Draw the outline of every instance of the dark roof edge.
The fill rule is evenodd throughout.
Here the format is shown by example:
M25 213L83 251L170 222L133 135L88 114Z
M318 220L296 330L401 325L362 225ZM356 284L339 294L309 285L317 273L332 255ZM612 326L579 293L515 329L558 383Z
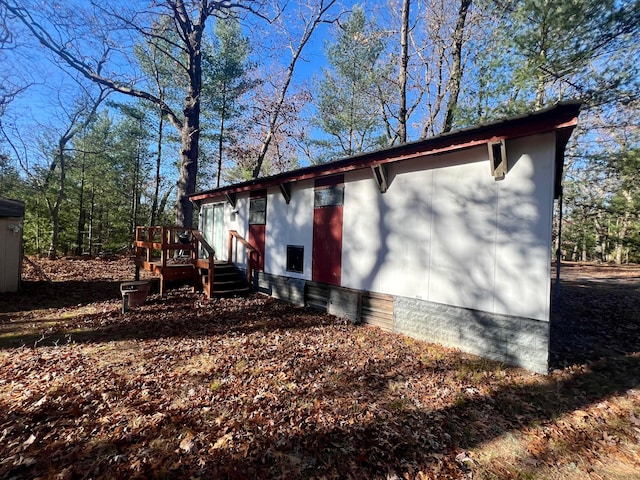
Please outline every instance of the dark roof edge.
M559 102L550 107L538 111L438 135L433 137L403 144L372 152L365 153L317 165L308 166L287 172L199 192L189 195L190 200L195 202L228 194L255 190L286 183L342 173L369 167L374 165L393 162L416 157L448 152L480 145L495 140L520 137L557 130L570 130L565 134L567 139L575 126L582 103L577 100Z
M24 217L25 208L25 204L23 201L11 199L4 198L0 198L0 218L20 218Z

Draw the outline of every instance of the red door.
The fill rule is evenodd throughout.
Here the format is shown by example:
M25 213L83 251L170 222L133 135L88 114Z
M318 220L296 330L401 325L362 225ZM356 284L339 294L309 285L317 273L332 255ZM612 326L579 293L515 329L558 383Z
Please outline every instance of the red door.
M316 181L314 200L314 215L312 261L312 280L318 282L340 286L341 277L342 236L343 224L343 202L344 188L342 175L328 179L324 179Z
M249 218L248 241L258 252L259 256L257 264L250 266L256 269L262 271L264 270L265 242L266 232L266 203L267 201L266 190L263 190L250 193L250 207Z

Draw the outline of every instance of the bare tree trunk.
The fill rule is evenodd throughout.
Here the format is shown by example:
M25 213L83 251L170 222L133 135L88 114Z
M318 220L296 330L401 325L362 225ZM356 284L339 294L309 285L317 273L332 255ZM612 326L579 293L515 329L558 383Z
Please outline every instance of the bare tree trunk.
M41 239L40 224L40 220L38 204L39 206L39 201L36 197L36 210L35 208L36 216L36 251L39 256L41 254L40 237Z
M91 103L80 106L71 116L69 120L70 123L67 129L60 137L58 141L58 147L54 155L54 159L50 168L51 172L59 167L58 188L55 198L53 202L47 199L52 227L51 241L48 254L49 258L55 258L57 254L59 239L59 213L60 207L65 196L66 180L66 164L65 151L68 145L78 132L86 128L93 120L99 106L108 96L109 92L105 90L101 90L97 98L91 99ZM82 115L86 116L80 121Z
M140 187L139 189L141 172L141 140L138 138L137 144L137 148L134 167L132 186L132 202L131 207L130 230L130 240L132 243L135 239L135 232L138 225L138 221L140 198ZM140 129L142 129L142 121L140 118Z
M150 221L151 226L155 225L158 214L159 193L160 185L160 174L162 155L163 129L164 127L164 117L162 112L160 109L159 116L157 146L156 167L155 174L154 191L151 210Z
M398 116L398 139L400 143L406 143L407 139L407 83L408 53L408 40L409 24L410 0L404 0L402 8L401 30L400 39L401 49L399 75L399 90L400 102Z
M184 110L185 116L185 121L181 133L181 158L180 173L177 185L177 191L178 201L176 211L176 224L189 229L192 225L193 205L187 196L195 191L198 168L199 136L200 136L200 100L199 93L194 99L192 88L190 85L190 95L186 97Z
M52 259L56 259L59 239L59 209L65 194L66 176L66 166L64 150L69 139L68 134L59 139L58 148L55 153L55 159L52 166L53 171L57 163L60 173L58 179L57 193L53 202L47 199L52 229L50 246L48 252L48 257Z
M595 235L595 246L597 258L598 262L606 262L606 236L603 232L603 226L601 220L601 214L599 211L597 215L594 219Z
M627 210L622 218L618 219L621 223L620 227L617 234L616 241L616 247L615 260L616 264L622 264L623 254L625 250L624 244L631 221L631 213ZM624 195L630 203L631 197L629 193L625 191Z
M545 93L546 77L545 68L547 61L547 41L549 28L548 19L551 14L550 1L545 1L542 5L543 12L541 13L542 17L540 28L541 29L540 34L541 44L539 45L538 58L538 67L536 71L536 85L535 108L539 109L543 107L545 100Z
M463 71L462 64L462 49L464 41L464 32L467 14L473 0L461 0L454 32L453 37L452 67L448 85L449 95L449 100L447 106L443 128L442 132L447 132L452 129L454 116L458 100Z
M193 205L187 196L195 191L198 167L200 128L200 116L202 81L202 37L207 17L210 12L207 12L207 2L203 1L200 5L200 17L195 21L191 20L182 1L178 0L174 4L175 17L180 26L182 35L186 37L185 43L188 53L188 71L189 85L183 108L184 120L181 130L181 140L182 144L180 174L177 184L178 205L176 211L176 224L188 228L192 227Z
M89 251L89 255L92 255L93 251L93 245L94 237L93 239L94 227L95 205L95 179L94 184L91 191L91 200L90 209L89 224L88 241Z
M218 162L216 180L216 188L220 187L221 179L221 174L223 162L223 139L225 128L225 117L227 113L226 110L226 94L224 97L220 118L220 123L218 143Z
M83 232L85 227L86 221L86 216L84 208L84 198L85 176L85 162L86 154L83 150L82 154L81 171L81 177L79 197L79 213L77 229L76 244L77 242L76 251L76 255L81 255L83 248Z

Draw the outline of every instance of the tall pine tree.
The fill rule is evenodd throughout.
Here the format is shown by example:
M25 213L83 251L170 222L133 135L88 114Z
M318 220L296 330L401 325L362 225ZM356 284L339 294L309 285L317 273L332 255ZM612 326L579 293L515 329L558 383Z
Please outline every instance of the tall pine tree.
M249 58L251 50L248 38L242 34L241 26L236 18L218 19L214 28L215 38L211 47L203 56L203 75L205 79L203 83L203 116L213 123L211 129L215 145L216 173L215 185L220 187L222 176L226 148L235 145L243 129L241 115L244 108L241 100L258 82L250 77L251 70L253 65Z
M348 156L382 147L390 142L383 129L379 95L385 82L387 65L383 64L382 57L385 47L385 34L374 22L367 19L363 7L355 7L346 21L338 26L335 41L324 46L329 68L324 70L323 77L317 84L318 126L326 136L317 142L326 157L341 156Z

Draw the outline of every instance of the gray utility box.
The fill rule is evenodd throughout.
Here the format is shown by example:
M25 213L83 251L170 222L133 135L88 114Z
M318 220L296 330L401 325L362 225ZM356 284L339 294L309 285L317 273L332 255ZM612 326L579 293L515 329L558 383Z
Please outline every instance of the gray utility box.
M126 313L130 307L135 307L144 304L148 295L150 288L150 283L147 281L141 280L139 281L135 281L125 282L120 284L120 289L123 299L122 312Z

